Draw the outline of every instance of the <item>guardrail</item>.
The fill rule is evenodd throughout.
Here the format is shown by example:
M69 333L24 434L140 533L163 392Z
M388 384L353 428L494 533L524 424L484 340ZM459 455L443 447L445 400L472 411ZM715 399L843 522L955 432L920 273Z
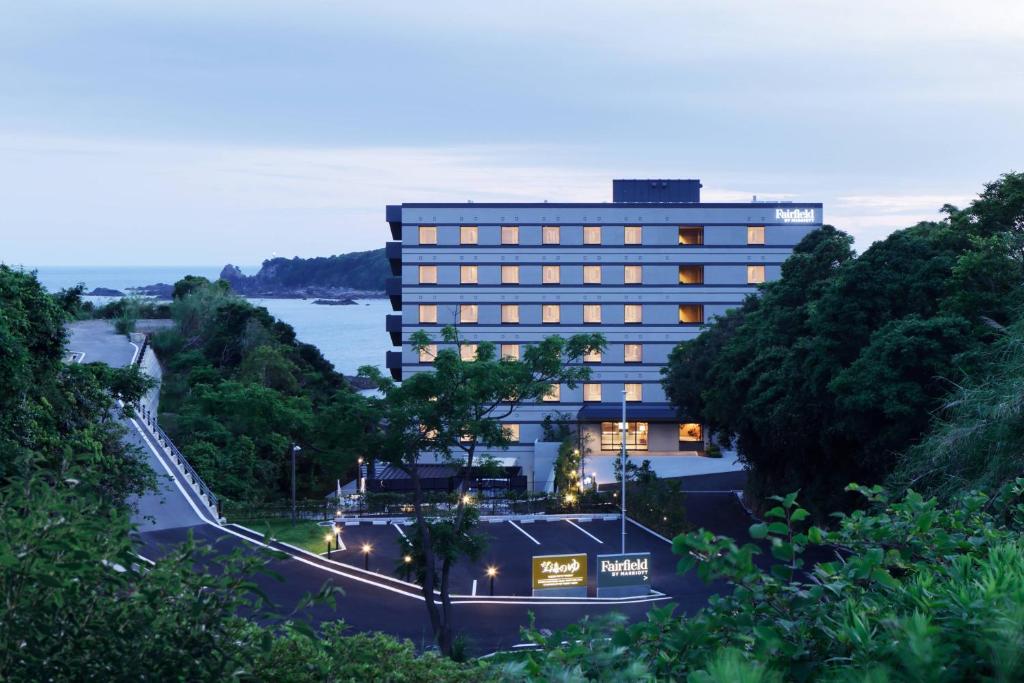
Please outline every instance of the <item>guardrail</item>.
M137 409L139 415L158 441L167 451L173 459L178 468L182 471L196 489L199 495L206 499L208 506L215 510L217 519L221 520L221 501L204 482L200 476L169 437L159 425L155 416L151 410L144 405L140 405Z

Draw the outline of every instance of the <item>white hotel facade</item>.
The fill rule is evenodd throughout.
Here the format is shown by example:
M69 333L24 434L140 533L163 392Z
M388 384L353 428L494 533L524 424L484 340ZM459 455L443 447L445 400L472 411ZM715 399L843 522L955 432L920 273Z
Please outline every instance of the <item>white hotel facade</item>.
M386 248L393 275L386 285L395 313L387 317L387 329L397 350L387 352L387 366L396 380L431 369L430 352L421 355L409 346L409 334L422 328L437 339L441 326L455 324L467 342L492 341L504 355L516 356L523 347L553 334L601 332L608 342L605 351L584 360L591 369L590 381L573 389L563 386L546 401L521 406L507 421L516 443L494 456L521 467L535 489L548 486L556 444L543 442L542 422L547 415L569 420L585 435L587 469L607 481L620 446L619 420L623 388L627 398L627 449L634 460L649 459L656 470L672 470L670 463L699 456L706 449L702 426L676 412L664 396L660 372L674 346L699 334L703 323L737 305L761 283L779 278L781 264L804 236L822 225L822 204L777 202L701 203L699 180L615 180L611 203L412 203L388 206L386 213L393 240Z

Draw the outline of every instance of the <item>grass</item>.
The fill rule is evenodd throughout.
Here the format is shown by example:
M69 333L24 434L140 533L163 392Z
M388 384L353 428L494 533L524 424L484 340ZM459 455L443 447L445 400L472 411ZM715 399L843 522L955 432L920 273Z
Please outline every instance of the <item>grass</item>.
M316 522L305 520L296 521L294 526L289 519L274 518L266 519L246 520L240 524L263 534L268 534L276 540L296 546L317 554L325 552L326 548L325 535L330 532L328 527L318 526Z

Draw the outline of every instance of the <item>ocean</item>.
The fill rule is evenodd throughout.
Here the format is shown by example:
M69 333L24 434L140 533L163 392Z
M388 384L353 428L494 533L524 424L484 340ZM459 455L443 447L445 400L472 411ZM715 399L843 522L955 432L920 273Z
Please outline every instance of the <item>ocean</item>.
M391 310L388 299L359 300L356 306L326 306L313 304L312 300L290 299L250 299L254 304L267 308L270 313L293 327L299 340L316 346L339 372L352 376L361 365L373 365L385 372L385 351L390 348L390 340L385 330L385 317ZM51 292L84 283L87 291L100 287L120 290L163 282L172 284L189 273L216 280L222 268L215 266L90 267L50 266L34 268L41 283ZM258 270L258 266L242 267L243 272L251 274ZM98 302L106 302L106 298L88 297Z

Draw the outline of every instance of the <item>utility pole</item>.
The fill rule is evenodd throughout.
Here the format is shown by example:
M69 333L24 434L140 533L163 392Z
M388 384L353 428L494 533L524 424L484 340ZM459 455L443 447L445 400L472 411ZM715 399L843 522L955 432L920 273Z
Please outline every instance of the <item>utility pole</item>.
M626 549L626 480L627 476L626 467L626 459L627 455L626 446L627 427L626 416L626 389L622 389L622 402L621 411L622 415L621 428L621 465L620 469L621 481L621 553L625 555Z
M301 451L301 447L294 443L291 449L291 490L292 512L292 524L296 524L297 515L296 492L296 457L298 452Z

